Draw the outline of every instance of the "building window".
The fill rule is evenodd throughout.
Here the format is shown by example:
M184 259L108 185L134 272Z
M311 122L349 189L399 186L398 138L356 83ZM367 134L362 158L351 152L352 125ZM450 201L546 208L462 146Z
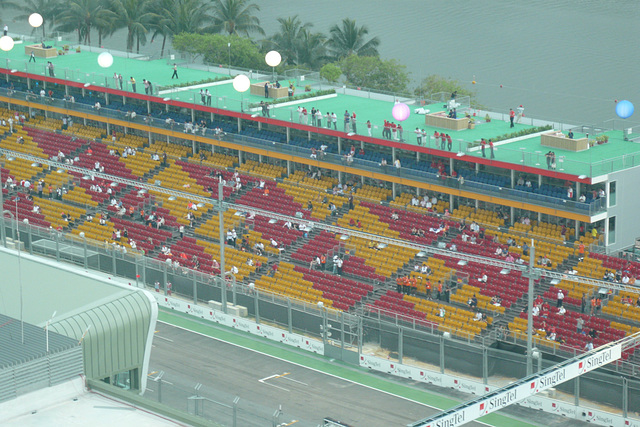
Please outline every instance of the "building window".
M609 183L608 200L608 206L611 207L616 205L616 185L617 183L618 182L614 181Z
M615 234L616 228L616 217L612 217L607 221L609 221L608 226L608 244L610 245L615 243L615 239L616 233Z

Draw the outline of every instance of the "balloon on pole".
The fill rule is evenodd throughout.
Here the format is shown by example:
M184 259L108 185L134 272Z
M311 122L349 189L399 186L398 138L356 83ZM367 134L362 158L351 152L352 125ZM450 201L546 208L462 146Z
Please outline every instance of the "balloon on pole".
M103 52L98 55L98 59L97 60L99 65L103 68L107 68L111 66L113 64L114 60L113 55L108 52Z
M407 104L401 103L397 103L393 106L392 113L393 117L398 121L404 121L408 119L410 115L410 109Z
M43 23L43 17L38 13L33 13L29 16L28 20L29 24L33 27L36 28L40 27Z
M14 46L14 40L9 36L4 36L0 37L0 49L4 51L10 51Z
M622 101L617 102L615 110L617 115L622 119L626 119L632 116L634 112L634 106L630 101L626 100L622 100Z
M240 93L245 92L249 89L250 85L250 80L247 76L243 74L238 74L233 80L233 88Z

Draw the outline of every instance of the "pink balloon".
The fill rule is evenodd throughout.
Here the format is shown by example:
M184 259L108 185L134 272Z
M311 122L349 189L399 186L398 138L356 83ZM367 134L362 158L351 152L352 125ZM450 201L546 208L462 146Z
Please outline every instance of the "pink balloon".
M399 121L404 121L408 119L410 115L410 109L406 104L402 103L396 103L393 107L392 112L393 118Z

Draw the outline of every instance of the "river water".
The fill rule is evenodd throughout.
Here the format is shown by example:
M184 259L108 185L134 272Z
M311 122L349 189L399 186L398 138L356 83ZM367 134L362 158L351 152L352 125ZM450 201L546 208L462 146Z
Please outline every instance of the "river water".
M381 41L380 52L382 57L395 59L407 66L414 84L431 73L461 80L469 88L477 91L478 101L495 111L506 111L523 103L527 116L575 124L601 124L615 117L615 99L628 99L640 108L640 90L635 72L640 69L640 57L637 45L640 40L640 0L486 0L479 2L464 0L402 0L393 2L378 0L319 1L315 0L256 1L261 7L260 20L268 35L277 30L277 18L298 15L304 21L313 22L315 30L326 32L334 24L346 17L355 19L358 24L368 26L371 36L378 36ZM107 47L124 50L124 31L105 41ZM29 31L26 23L9 22L12 31ZM159 50L159 42L143 47L146 52L153 53ZM640 111L627 121L640 123Z

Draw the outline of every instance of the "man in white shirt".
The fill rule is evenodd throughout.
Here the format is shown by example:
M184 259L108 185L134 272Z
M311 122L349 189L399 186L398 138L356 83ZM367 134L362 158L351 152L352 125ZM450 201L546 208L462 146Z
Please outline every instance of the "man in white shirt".
M516 123L520 123L521 120L524 115L524 109L523 105L519 105L519 106L517 109Z
M563 289L559 289L557 295L557 306L558 308L562 307L563 304L564 294L562 290Z

